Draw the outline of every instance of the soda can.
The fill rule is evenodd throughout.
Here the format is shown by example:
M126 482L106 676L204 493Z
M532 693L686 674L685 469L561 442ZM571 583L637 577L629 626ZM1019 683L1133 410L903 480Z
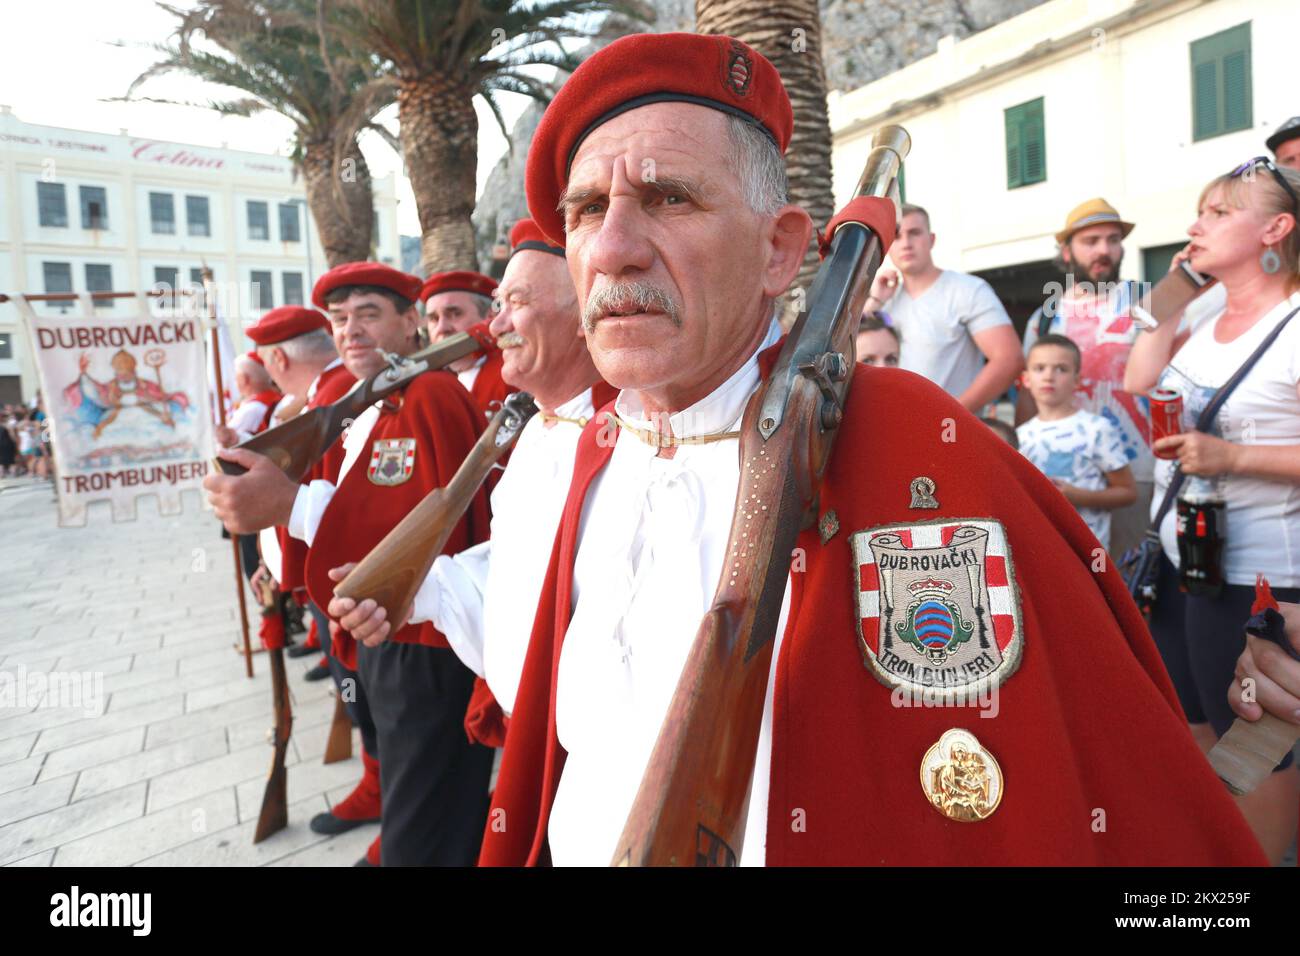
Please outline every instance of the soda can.
M1177 389L1158 387L1152 389L1148 395L1150 411L1151 433L1151 441L1153 446L1159 439L1183 433L1182 419L1183 405L1181 393ZM1152 452L1157 458L1172 459L1176 457L1175 453L1169 450Z

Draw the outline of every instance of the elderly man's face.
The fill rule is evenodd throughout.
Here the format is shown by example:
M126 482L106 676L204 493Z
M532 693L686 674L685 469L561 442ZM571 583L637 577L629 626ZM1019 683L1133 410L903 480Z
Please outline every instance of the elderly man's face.
M729 141L724 113L692 104L660 103L634 109L598 127L582 144L575 156L561 208L566 222L568 263L583 311L583 323L593 362L610 385L657 394L671 404L677 396L697 400L722 381L721 371L738 368L760 342L768 324L766 302L784 291L796 272L810 232L808 216L790 205L773 217L761 217L746 205L736 173L726 158Z
M364 379L380 372L386 364L381 351L403 354L409 352L415 340L419 319L414 306L400 313L394 303L384 295L371 292L354 292L342 301L328 303L328 316L336 348L347 370L357 378Z
M426 325L431 342L439 342L453 335L467 330L485 317L480 308L480 297L464 291L450 291L433 295L425 302ZM473 366L478 359L472 356L453 363L449 368L457 373Z
M559 256L535 250L518 252L510 259L497 291L490 331L497 338L504 336L502 376L508 384L527 392L547 394L551 383L563 379L575 364L588 362L575 294L565 260Z

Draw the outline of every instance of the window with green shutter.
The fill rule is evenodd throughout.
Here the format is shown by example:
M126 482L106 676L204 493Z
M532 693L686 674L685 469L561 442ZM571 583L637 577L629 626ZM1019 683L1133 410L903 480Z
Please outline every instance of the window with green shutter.
M1253 126L1252 109L1250 21L1193 42L1190 47L1192 93L1193 138L1196 142Z
M1043 102L1042 97L1004 110L1006 139L1007 175L1008 190L1045 181L1046 177L1046 150Z

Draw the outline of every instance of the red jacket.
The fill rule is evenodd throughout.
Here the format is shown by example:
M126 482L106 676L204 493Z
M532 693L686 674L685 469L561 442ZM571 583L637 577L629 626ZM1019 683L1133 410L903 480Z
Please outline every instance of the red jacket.
M368 437L368 447L342 479L326 509L305 563L309 594L318 607L325 608L332 597L334 584L327 575L328 569L360 560L431 491L447 485L484 429L486 424L453 374L443 371L421 374L387 399ZM446 543L443 553L454 554L487 539L489 532L487 496L481 488ZM446 638L428 623L403 627L390 640L447 648ZM347 633L340 631L333 650L346 666L355 670L355 644Z
M304 567L308 550L306 543L289 535L286 527L277 527L276 532L281 546L282 564L280 587L286 593L305 587ZM315 394L306 404L307 410L329 405L343 397L353 386L357 379L340 364L321 373ZM342 437L333 443L323 456L302 479L303 485L319 478L336 484L343 459Z
M1256 840L1194 742L1150 635L1112 563L1093 573L1097 542L1071 505L1034 467L936 386L909 372L858 366L847 403L844 423L820 490L820 514L835 510L841 528L824 545L815 526L799 536L807 571L795 574L789 619L776 668L766 858L769 865L1233 865L1266 863ZM992 518L1005 528L1023 626L1022 662L999 689L999 715L985 720L972 708L892 706L890 689L867 670L859 634L857 565L850 539L853 533L882 526ZM547 863L547 822L566 757L556 738L554 686L573 590L573 564L585 494L613 452L596 441L604 417L599 414L584 434L519 689L480 860L484 866ZM918 782L922 757L953 726L972 731L1000 765L1006 785L1000 806L986 820L952 821L933 808ZM934 479L938 510L912 510L909 484L919 475ZM799 833L791 824L798 810L806 825ZM775 348L763 356L765 373L775 358Z

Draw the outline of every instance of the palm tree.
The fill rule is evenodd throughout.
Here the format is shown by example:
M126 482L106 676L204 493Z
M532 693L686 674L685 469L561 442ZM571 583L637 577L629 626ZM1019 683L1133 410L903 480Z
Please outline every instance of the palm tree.
M807 210L818 228L823 228L833 213L831 166L831 137L827 109L818 0L696 0L696 32L729 35L745 41L774 63L780 73L793 107L794 127L786 158L791 200ZM794 286L810 289L818 263L815 242L810 246Z
M478 268L471 214L475 206L478 123L473 104L474 96L482 96L509 139L497 97L500 92L518 93L546 103L553 93L552 86L527 72L526 67L539 66L572 70L576 65L561 41L587 39L592 35L581 17L630 8L615 0L333 0L325 25L347 48L371 50L389 64L396 84L399 122L406 169L414 194L421 227L421 268L426 272Z
M334 40L326 41L314 0L201 0L193 9L184 10L158 3L179 20L172 45L154 45L162 58L133 81L124 99L129 101L144 83L162 74L181 72L243 92L244 96L198 104L224 115L248 116L268 110L289 118L295 126L293 160L304 177L307 198L329 266L372 257L373 198L370 172L356 140L362 129L373 129L398 149L392 134L372 122L375 115L394 100L396 86L372 58L351 53ZM212 53L195 45L200 37L217 49ZM171 103L178 101L143 97L145 101Z

